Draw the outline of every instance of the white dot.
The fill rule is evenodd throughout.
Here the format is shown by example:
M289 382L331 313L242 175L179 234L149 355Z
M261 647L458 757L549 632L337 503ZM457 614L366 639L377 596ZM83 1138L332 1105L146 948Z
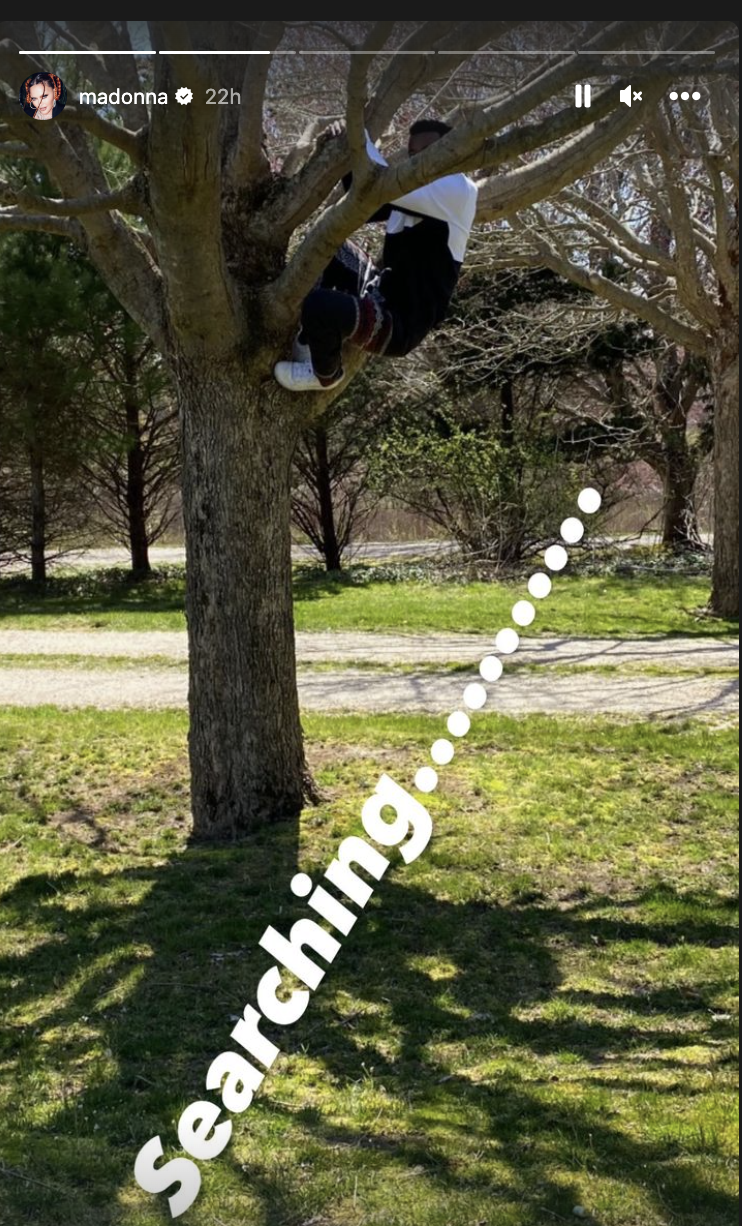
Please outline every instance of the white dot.
M680 97L683 100L687 100L691 97L688 91L685 91L681 92Z
M560 530L560 534L567 544L575 544L580 541L584 533L584 527L581 521L575 517L569 517L563 521Z
M415 785L420 792L432 792L436 787L438 782L438 776L436 771L431 767L422 767L417 772L415 776Z
M529 578L528 585L529 594L536 599L542 599L548 596L552 589L552 584L549 576L542 572L536 572Z
M488 655L482 659L479 668L480 673L484 680L490 682L497 681L502 674L503 670L503 665L499 658L493 655Z
M528 600L519 600L513 607L511 614L513 621L518 625L524 627L530 625L534 620L536 613L534 606Z
M307 874L299 873L292 878L291 885L291 890L295 896L303 898L308 896L311 892L313 888L313 884L311 879Z
M454 746L450 741L444 738L440 738L434 742L431 748L431 756L434 762L438 765L446 765L454 758Z
M701 93L698 91L694 91L691 96L693 100L697 101L701 99Z
M580 493L577 500L579 509L586 514L592 514L598 511L602 502L602 497L598 491L591 487L586 487Z
M468 732L471 726L471 722L469 716L463 711L457 710L450 715L447 722L448 731L454 736L459 737L465 736Z
M669 95L670 99L674 101L675 100L677 100L679 95L676 91L672 91Z
M473 710L479 709L485 705L487 698L487 694L484 686L476 682L472 682L466 687L463 694L463 700L466 706Z
M560 545L554 545L547 548L544 555L544 561L548 568L553 571L560 571L565 567L568 561L568 555L566 550Z
M498 632L495 638L496 649L504 654L511 654L516 651L519 645L519 637L516 631L511 628L504 628Z

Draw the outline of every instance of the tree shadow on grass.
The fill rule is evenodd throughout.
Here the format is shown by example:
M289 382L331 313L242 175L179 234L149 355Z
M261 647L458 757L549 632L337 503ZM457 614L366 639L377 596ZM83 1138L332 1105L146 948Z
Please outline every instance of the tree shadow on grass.
M569 1220L577 1196L569 1175L582 1170L637 1190L675 1221L727 1226L734 1201L707 1184L687 1162L678 1137L630 1137L606 1105L611 1089L600 1085L597 1094L556 1094L563 1073L538 1061L560 1055L593 1065L650 1050L682 1078L676 1048L704 1041L716 984L701 984L693 994L667 986L636 995L562 991L558 958L562 950L578 951L628 941L719 947L735 939L726 911L716 897L688 899L682 926L662 918L673 891L624 898L580 898L559 907L540 900L507 906L442 899L406 882L402 865L381 884L302 1019L292 1030L263 1027L289 1060L308 1054L339 1094L370 1077L397 1108L398 1129L356 1124L324 1102L283 1102L280 1060L245 1117L235 1117L231 1144L213 1163L201 1163L205 1187L186 1220L198 1225L219 1222L223 1198L242 1194L252 1210L243 1220L273 1226L337 1223L336 1197L360 1178L361 1193L376 1180L396 1188L405 1173L450 1207L452 1225L468 1196L492 1205L492 1222L543 1223L543 1212ZM134 1157L150 1136L161 1135L167 1159L177 1154L176 1121L186 1103L203 1096L206 1070L218 1052L235 1046L229 1032L271 961L257 944L270 922L284 932L307 911L287 889L297 862L297 830L277 827L232 848L200 846L113 873L110 856L99 870L28 876L16 882L2 900L3 919L34 934L0 965L10 1017L3 1039L2 1064L18 1073L6 1122L9 1135L0 1176L0 1220L19 1226L117 1226L132 1221L171 1221L165 1196L149 1198L146 1219L131 1201ZM459 1161L456 1140L475 1141L484 1161ZM387 1212L384 1223L413 1221ZM569 1007L556 1015L548 1010L557 1001Z
M294 569L292 584L294 602L307 603L341 595L347 588L361 586L345 571L335 571L329 572L319 566L308 567L304 565Z
M131 571L121 568L100 569L78 572L73 575L50 575L42 588L25 576L4 577L0 583L0 625L3 617L21 615L27 616L55 614L61 616L66 614L87 615L122 612L147 614L184 612L185 572L180 568L156 569L145 577L133 576Z

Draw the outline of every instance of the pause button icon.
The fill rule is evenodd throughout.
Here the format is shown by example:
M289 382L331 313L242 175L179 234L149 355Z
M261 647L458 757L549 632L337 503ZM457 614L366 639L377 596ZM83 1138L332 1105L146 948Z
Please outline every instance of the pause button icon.
M591 88L590 84L583 85L579 83L575 85L575 107L581 107L590 108L591 104Z

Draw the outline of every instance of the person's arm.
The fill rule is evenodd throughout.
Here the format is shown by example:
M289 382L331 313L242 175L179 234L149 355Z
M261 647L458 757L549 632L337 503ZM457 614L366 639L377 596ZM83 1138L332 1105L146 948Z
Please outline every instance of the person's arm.
M369 136L368 132L366 132L366 150L371 160L386 167L388 164ZM384 204L368 218L365 224L376 222L383 222L389 219L392 209L392 204ZM348 172L342 179L343 187L346 192L349 190L352 183L352 172Z

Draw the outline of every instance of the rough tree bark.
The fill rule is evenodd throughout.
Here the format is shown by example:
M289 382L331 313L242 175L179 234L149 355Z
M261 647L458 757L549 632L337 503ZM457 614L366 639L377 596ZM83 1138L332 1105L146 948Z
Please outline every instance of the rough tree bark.
M262 385L243 363L180 360L178 364L184 468L183 495L188 582L187 610L190 668L192 799L199 838L218 838L243 834L248 827L296 816L311 785L305 761L297 695L291 579L290 466L298 431L282 397Z
M712 608L719 616L733 618L739 613L739 335L731 329L718 338L712 356L712 370L714 397L714 551Z
M684 427L681 435L678 431L677 446L669 446L667 452L667 462L661 474L663 482L662 543L665 548L674 552L697 550L701 545L694 499L694 488L697 469L688 450Z
M680 363L676 346L670 346L657 360L657 377L653 391L654 418L659 436L656 447L649 446L646 458L652 465L651 451L657 452L659 461L655 466L663 481L662 542L664 547L675 552L698 549L702 545L693 493L699 465L688 441L688 418L698 390L698 381L688 363Z

